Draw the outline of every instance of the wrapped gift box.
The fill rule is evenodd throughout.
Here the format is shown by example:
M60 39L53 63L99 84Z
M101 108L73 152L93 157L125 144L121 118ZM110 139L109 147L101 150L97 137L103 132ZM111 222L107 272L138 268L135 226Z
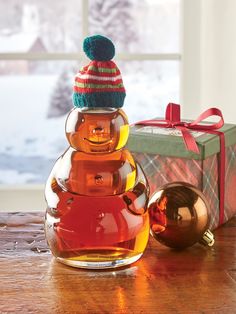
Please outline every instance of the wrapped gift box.
M195 153L186 149L182 136L181 131L175 128L166 128L153 126L137 125L131 126L129 139L127 144L127 148L132 151L137 160L142 167L149 181L151 194L163 185L169 182L178 181L182 181L190 183L199 188L205 195L208 200L210 208L210 229L214 229L231 218L236 212L236 194L235 190L236 186L236 125L229 124L225 124L219 131L223 132L225 137L225 178L224 189L225 193L224 200L224 215L222 221L219 220L220 213L219 198L220 200L219 179L219 159L220 145L219 136L215 134L209 134L196 131L190 131L197 143L199 153Z

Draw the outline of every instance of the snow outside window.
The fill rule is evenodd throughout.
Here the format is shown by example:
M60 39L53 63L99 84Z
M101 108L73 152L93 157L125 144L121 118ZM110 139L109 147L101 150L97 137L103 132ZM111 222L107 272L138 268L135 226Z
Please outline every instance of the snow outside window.
M121 71L127 94L124 109L128 115L130 122L164 115L164 109L167 102L179 102L179 86L180 76L179 72L180 38L179 34L180 14L180 0L106 0L86 0L80 1L76 0L28 1L9 0L0 2L0 11L4 12L0 20L0 101L1 105L0 126L0 185L44 184L56 159L64 152L68 145L64 132L64 126L67 113L72 108L71 95L74 75L82 65L88 64L88 60L83 56L81 45L84 36L94 34L103 34L111 38L115 42L117 55L115 61Z

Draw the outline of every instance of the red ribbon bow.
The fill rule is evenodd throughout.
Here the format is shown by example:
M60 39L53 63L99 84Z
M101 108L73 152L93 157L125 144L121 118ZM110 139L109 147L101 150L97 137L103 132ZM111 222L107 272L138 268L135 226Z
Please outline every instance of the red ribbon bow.
M215 108L211 108L205 111L194 121L189 123L181 121L180 114L180 105L172 103L169 103L166 109L165 119L161 120L153 119L155 120L146 120L135 123L135 125L155 126L163 128L173 128L181 131L182 135L185 145L188 150L193 152L199 154L199 150L198 146L194 137L190 132L191 130L218 135L220 140L219 171L219 190L220 194L219 203L220 213L219 220L219 224L222 224L224 221L224 199L225 177L225 142L224 133L218 130L224 125L224 121L222 113L219 109ZM199 124L206 119L212 116L217 116L221 118L218 122L210 124Z

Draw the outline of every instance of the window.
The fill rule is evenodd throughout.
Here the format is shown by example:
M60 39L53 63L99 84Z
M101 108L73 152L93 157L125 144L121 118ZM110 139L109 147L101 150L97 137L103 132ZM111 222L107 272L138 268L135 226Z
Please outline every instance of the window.
M64 125L67 112L72 108L71 97L71 90L74 75L80 66L88 63L82 52L81 44L85 36L97 33L103 34L111 38L116 46L116 54L115 61L121 71L127 94L124 109L128 115L130 122L164 115L164 108L169 101L179 102L180 81L179 67L180 61L180 0L147 0L143 1L127 0L68 0L46 1L10 0L0 2L0 10L4 13L0 21L0 99L1 105L0 128L1 132L0 145L0 184L5 185L40 184L44 183L56 159L61 155L68 145L64 133Z

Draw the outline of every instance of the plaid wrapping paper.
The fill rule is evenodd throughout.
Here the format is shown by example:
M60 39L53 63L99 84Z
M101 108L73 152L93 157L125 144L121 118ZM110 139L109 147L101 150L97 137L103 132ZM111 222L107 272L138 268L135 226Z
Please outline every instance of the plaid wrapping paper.
M218 178L218 154L215 154L203 160L199 160L175 157L169 157L156 154L139 153L132 152L136 159L142 167L148 179L150 187L150 194L154 193L158 188L167 183L177 181L182 181L190 183L199 188L204 194L209 202L210 210L210 229L212 230L219 226L219 201ZM225 201L224 222L230 219L236 212L236 195L235 191L236 181L236 144L226 148L225 188Z

